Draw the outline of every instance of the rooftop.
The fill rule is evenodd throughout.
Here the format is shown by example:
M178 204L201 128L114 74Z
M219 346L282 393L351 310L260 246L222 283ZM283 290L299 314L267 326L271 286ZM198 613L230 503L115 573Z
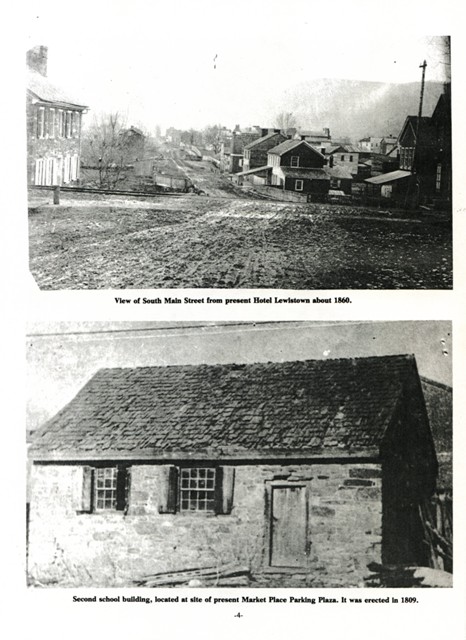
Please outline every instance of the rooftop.
M245 145L244 149L248 149L248 150L256 146L277 136L279 136L283 138L285 138L286 137L282 134L278 132L271 132L264 136L253 141L246 145Z
M302 145L305 145L315 153L322 155L318 151L311 146L307 141L292 139L294 140L286 140L275 147L274 147L267 152L276 155L282 155L287 152L292 150Z
M420 394L420 385L414 355L398 355L378 357L272 363L177 366L100 369L79 392L72 401L35 433L31 449L32 457L37 460L55 460L205 458L258 458L270 456L377 456L387 428L391 425L406 383L414 383ZM417 395L409 388L410 399Z
M384 184L406 178L412 175L410 171L401 170L397 170L391 172L371 177L365 180L366 183L378 185L379 184Z
M76 101L70 96L63 91L52 84L48 79L48 78L33 70L28 67L27 74L27 89L32 94L41 102L55 103L77 107L83 109L88 107Z

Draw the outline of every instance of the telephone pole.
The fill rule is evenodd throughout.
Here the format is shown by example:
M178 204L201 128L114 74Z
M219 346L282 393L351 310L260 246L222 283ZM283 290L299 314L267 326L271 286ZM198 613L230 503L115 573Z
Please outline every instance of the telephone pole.
M427 65L426 61L424 60L423 64L419 66L423 69L422 73L421 88L420 101L419 106L418 119L420 119L422 115L423 100L424 94L425 76L425 72Z
M421 88L419 106L418 116L416 126L415 140L413 158L413 172L416 172L417 149L418 147L419 137L420 123L422 115L423 99L424 95L425 77L425 72L427 65L425 59L420 66L422 69L422 73Z

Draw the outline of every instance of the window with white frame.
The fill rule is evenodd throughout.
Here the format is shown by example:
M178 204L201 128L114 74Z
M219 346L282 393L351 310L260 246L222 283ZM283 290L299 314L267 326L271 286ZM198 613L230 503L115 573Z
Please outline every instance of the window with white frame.
M116 508L117 484L117 470L114 466L107 468L99 468L94 470L94 510L98 511L103 510L112 510Z
M76 506L78 512L85 513L93 513L109 511L126 511L129 505L129 500L131 469L130 465L122 464L117 464L110 466L86 466L82 467L82 481L81 485L77 490L78 496Z
M197 513L218 515L231 513L233 506L233 499L235 475L235 468L231 466L219 466L212 464L211 465L199 466L183 465L179 466L169 465L162 465L159 471L158 488L159 492L158 501L158 513Z
M291 167L299 167L299 156L291 156Z
M180 468L180 511L194 511L215 512L216 469L209 467Z
M298 191L302 191L303 189L303 180L295 180L295 190Z

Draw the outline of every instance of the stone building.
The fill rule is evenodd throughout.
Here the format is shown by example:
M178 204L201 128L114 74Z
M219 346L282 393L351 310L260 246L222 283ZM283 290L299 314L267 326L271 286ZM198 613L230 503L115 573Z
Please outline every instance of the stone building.
M26 105L27 129L28 185L58 185L75 183L79 180L80 168L80 148L82 116L88 107L77 103L50 82L47 76L48 49L42 45L27 51L27 88Z
M437 462L421 385L413 355L272 363L101 369L62 410L36 432L29 452L33 463L29 534L29 578L33 584L126 586L148 574L231 563L249 566L253 576L266 576L271 587L293 578L302 586L363 587L368 563L428 565L418 505L429 499L435 489Z

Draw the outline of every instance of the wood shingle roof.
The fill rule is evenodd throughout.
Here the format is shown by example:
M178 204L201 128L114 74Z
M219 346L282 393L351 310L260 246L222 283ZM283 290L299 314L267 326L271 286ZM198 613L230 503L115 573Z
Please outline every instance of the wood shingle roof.
M419 380L414 356L385 356L381 357L329 360L314 360L273 363L149 367L100 369L80 391L73 400L34 434L30 455L37 460L199 458L214 457L262 458L268 456L316 455L335 456L355 455L372 456L377 455L386 430L391 423L405 383Z

